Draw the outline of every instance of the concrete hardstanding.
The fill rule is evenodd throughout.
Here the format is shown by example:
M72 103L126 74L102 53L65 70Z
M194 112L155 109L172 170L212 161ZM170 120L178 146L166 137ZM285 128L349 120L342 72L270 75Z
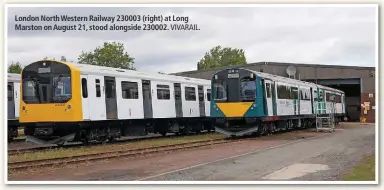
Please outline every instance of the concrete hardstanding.
M349 168L355 164L361 159L363 155L373 154L375 149L375 140L374 125L368 126L361 126L361 128L349 129L345 132L316 139L302 141L298 143L288 145L231 159L221 161L156 177L145 180L184 180L188 181L193 180L203 181L208 180L218 180L222 181L233 180L246 180L250 181L259 180L329 180L339 180L340 175L344 173L346 168Z

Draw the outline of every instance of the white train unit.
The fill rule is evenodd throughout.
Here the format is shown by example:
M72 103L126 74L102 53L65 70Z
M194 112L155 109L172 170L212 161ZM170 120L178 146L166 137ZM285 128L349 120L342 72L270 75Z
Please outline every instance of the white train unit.
M8 73L7 78L7 100L8 126L8 141L11 141L18 136L19 118L19 113L20 93L20 84L21 76L20 74Z
M20 121L25 127L25 133L28 139L35 142L39 140L54 140L49 143L61 143L67 141L79 141L88 142L92 140L103 141L107 139L111 140L128 135L144 135L148 133L159 133L164 135L168 132L179 133L193 131L198 132L205 129L211 130L213 128L209 119L210 109L210 80L206 80L161 74L150 74L136 71L80 64L73 64L51 60L42 60L27 65L22 72L23 83L22 88L23 97L21 103Z

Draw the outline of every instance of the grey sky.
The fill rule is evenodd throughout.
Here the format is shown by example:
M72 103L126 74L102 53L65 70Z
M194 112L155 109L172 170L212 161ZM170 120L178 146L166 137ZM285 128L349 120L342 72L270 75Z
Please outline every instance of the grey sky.
M111 8L23 8L9 7L8 12L8 64L17 61L24 65L44 57L54 57L59 60L61 55L67 56L67 60L76 62L79 54L83 51L91 51L96 47L101 45L106 41L118 41L124 43L127 52L135 58L135 65L138 70L150 72L162 71L168 73L195 70L198 62L210 48L219 45L244 49L249 63L262 61L277 62L295 62L302 63L365 66L375 66L375 56L376 8L372 7L314 7L310 8L287 7L211 8ZM189 16L189 24L198 24L200 31L158 31L118 32L114 31L98 32L89 32L70 31L66 32L54 31L15 31L15 16L39 16L43 14L51 16L56 15L86 16L91 15L115 16L120 14L161 15ZM34 22L33 24L51 25L55 22ZM56 24L79 24L82 22L70 23L61 22ZM17 22L21 24L28 24L28 22ZM87 26L93 22L86 22Z

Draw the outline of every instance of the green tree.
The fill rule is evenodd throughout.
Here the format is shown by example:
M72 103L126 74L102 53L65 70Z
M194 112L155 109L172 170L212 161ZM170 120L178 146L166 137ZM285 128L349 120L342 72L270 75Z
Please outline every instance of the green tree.
M78 58L78 63L83 64L89 64L94 65L111 67L125 69L135 70L137 69L133 66L134 62L134 58L129 55L125 50L124 45L121 43L114 42L108 43L110 42L105 42L102 47L98 47L92 52L82 52L80 56Z
M67 60L65 56L61 56L60 61L66 62ZM53 58L44 57L43 60L48 60L48 59L52 60L56 60L57 59Z
M212 68L225 66L236 65L246 64L246 59L245 54L243 49L231 48L227 47L223 48L219 45L220 46L213 47L208 53L207 51L205 55L198 63L198 69L201 70Z
M8 73L15 73L20 74L23 68L22 67L20 63L19 62L13 63L13 61L11 65L9 65L8 69Z
M64 62L68 61L67 60L65 56L61 56L61 59L60 60Z

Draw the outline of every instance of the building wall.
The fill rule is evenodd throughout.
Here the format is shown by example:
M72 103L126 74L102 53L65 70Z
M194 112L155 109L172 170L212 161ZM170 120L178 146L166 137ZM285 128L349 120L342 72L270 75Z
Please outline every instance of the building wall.
M375 72L375 67L358 67L318 65L298 64L276 63L256 63L239 66L235 66L257 71L261 71L267 73L288 77L286 70L289 65L293 65L296 69L296 73L294 77L301 80L326 79L360 79L360 91L361 105L365 102L370 102L370 105L375 105L374 98L368 98L370 93L375 96L375 76L370 74ZM178 73L174 73L174 75L184 76L197 78L201 78L210 80L214 73L225 68L219 68L217 69L211 69L203 71L194 71ZM375 109L374 111L371 106L370 109L365 115L364 113L364 109L361 109L361 116L366 118L366 122L375 122ZM234 68L233 66L228 68Z

